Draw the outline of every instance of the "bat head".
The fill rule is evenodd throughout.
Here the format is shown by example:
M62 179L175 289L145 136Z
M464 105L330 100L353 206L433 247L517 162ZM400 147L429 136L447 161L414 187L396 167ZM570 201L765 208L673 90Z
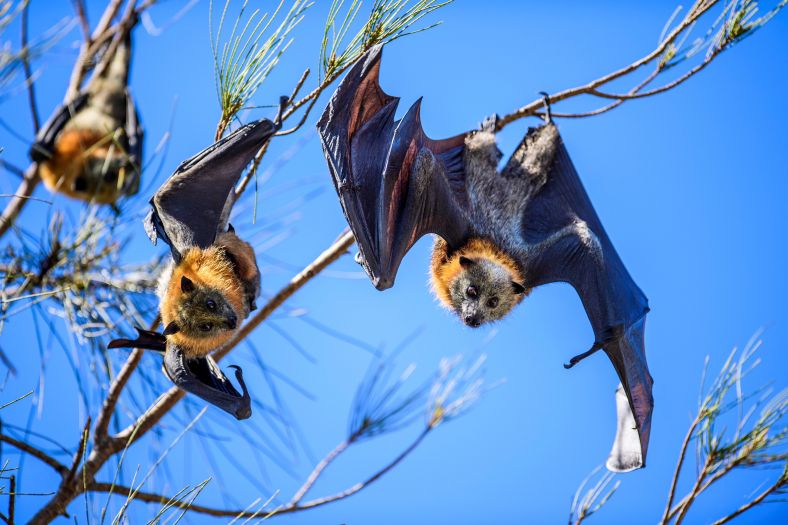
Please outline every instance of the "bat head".
M206 340L213 339L234 332L240 324L241 319L233 306L219 289L202 284L197 284L187 277L182 275L180 282L181 292L180 300L176 310L176 318L169 324L176 323L169 333L179 333L189 339Z
M525 291L524 287L513 279L513 276L509 269L492 259L483 257L475 258L460 256L459 260L462 270L453 281L450 287L450 294L452 307L455 312L465 324L471 327L477 327L482 324L501 319L507 315L520 300Z
M432 257L431 274L433 291L442 304L456 313L463 323L469 326L474 327L503 318L527 295L527 289L522 285L524 281L521 271L512 258L506 254L490 241L482 238L472 238L465 245L450 254L448 244L438 237L435 244Z

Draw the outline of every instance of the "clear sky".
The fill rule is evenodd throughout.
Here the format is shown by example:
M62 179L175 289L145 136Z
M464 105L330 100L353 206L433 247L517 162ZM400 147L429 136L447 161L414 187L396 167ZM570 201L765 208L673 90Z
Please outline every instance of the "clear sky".
M378 293L347 256L290 300L282 314L252 334L253 348L240 346L226 361L244 365L253 395L270 405L273 401L253 354L300 387L273 378L311 453L300 452L289 474L265 457L260 460L232 434L239 423L212 408L196 429L225 437L218 442L239 461L231 465L214 442L187 436L169 455L169 471L158 472L146 488L172 494L184 485L213 477L197 502L243 506L280 488L285 501L319 459L344 438L351 401L372 357L346 337L335 338L317 326L328 326L371 347L392 349L416 329L421 331L398 356L398 368L417 363L416 385L447 355L485 351L487 380L506 379L466 415L439 428L395 470L356 496L294 517L275 518L285 523L453 523L553 523L565 521L573 492L582 479L606 458L615 430L613 395L618 378L602 353L567 371L560 365L592 344L593 334L575 292L560 283L538 289L506 320L490 328L467 329L437 305L425 286L431 240L425 238L405 257L394 289ZM654 385L655 406L647 469L619 476L620 490L592 523L655 523L660 517L681 440L695 410L704 357L715 372L733 347L742 345L763 326L762 364L745 385L753 389L770 381L779 390L788 380L788 286L784 230L788 101L788 16L781 14L762 30L722 56L687 84L657 97L632 102L600 117L559 122L560 131L604 226L630 272L651 301L645 341ZM381 80L386 91L402 98L400 113L423 95L422 118L428 135L442 138L473 128L489 113L507 113L539 95L588 82L650 52L674 7L674 2L484 1L458 0L429 19L444 24L386 47ZM181 161L210 143L218 117L208 33L208 2L201 2L170 25L165 24L185 3L173 0L150 11L162 34L136 30L132 85L147 133L147 157L172 123L172 136L160 176L154 181L157 157L129 214L125 258L130 262L148 261L161 251L149 245L139 222L151 192ZM301 134L274 142L262 168L273 174L260 189L258 226L252 225L251 197L233 219L239 233L250 232L261 257L264 296L270 295L335 239L345 226L313 125L327 99L325 94ZM33 413L32 428L74 446L85 417L78 396L64 353L53 341L47 352L47 381L40 413ZM353 448L329 469L310 495L329 495L365 478L398 454L417 433L421 420L411 428ZM256 105L274 104L307 66L314 68L328 2L319 1L296 32L296 41L254 99ZM23 313L5 327L0 343L21 372L0 393L3 402L38 387L39 358L31 316ZM732 510L775 473L759 471L735 475L700 498L685 523L708 523ZM39 105L45 116L59 103L80 35L76 28L37 67ZM139 462L143 473L175 436L186 417L166 419L167 429L130 452L126 482ZM69 2L32 1L31 34L36 34L71 12ZM0 116L26 138L32 136L24 93L0 101ZM48 491L57 479L34 459L24 461L24 490ZM770 504L750 512L739 523L787 523L788 504ZM24 165L25 145L0 128L4 159ZM511 124L498 139L507 157L534 119ZM21 220L42 225L51 208L31 202ZM3 412L3 421L24 424L30 404ZM20 518L29 517L42 500L32 496L18 500ZM79 206L59 196L52 205L78 218ZM134 522L151 516L155 507L137 503ZM252 418L255 428L267 433L268 422L259 409ZM571 110L592 109L596 101L584 99L565 106ZM9 194L17 184L11 175L3 175L0 190ZM155 385L140 387L149 398L167 383L157 377ZM245 119L273 116L272 108L250 110ZM78 499L70 509L82 520L85 501ZM315 358L304 359L283 333ZM214 523L197 514L188 516L188 523ZM152 355L146 362L155 377L158 361ZM99 476L109 481L115 469L111 465ZM88 3L94 21L100 2ZM251 5L272 6L275 2L250 0ZM125 353L112 353L118 367Z

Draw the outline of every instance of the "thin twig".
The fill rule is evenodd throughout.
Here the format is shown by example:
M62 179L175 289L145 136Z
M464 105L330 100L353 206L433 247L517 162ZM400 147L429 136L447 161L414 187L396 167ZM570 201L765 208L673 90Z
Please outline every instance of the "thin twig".
M602 86L631 73L659 58L680 35L718 2L711 2L699 4L684 19L652 52L627 66L597 79L584 85L564 90L549 96L553 104L569 98L585 94L593 94L593 91ZM544 102L540 98L520 108L509 114L499 118L496 123L496 131L515 121L525 117L532 116L542 108ZM582 115L585 116L592 116L600 114L620 105L624 99L620 99L616 105L609 108L604 108ZM564 116L560 114L553 114L557 117Z
M51 467L57 472L63 476L67 475L69 471L67 467L46 453L26 443L5 434L0 434L0 441L8 444L40 460Z
M685 455L695 430L700 421L700 415L698 415L691 424L686 434L681 446L679 458L674 472L669 491L668 498L660 524L666 524L670 518L671 507L674 499L678 481L684 462Z
M16 478L15 474L10 476L9 490L8 519L8 523L13 525L15 521L15 507L16 485Z
M28 13L31 0L27 0L23 8L21 20L21 36L22 60L29 101L31 116L33 122L34 132L37 134L40 128L40 121L36 101L34 83L30 61L28 43Z
M782 476L780 479L767 489L762 492L755 498L727 516L716 521L711 525L722 525L730 521L750 509L760 504L771 494L785 487L786 481Z
M86 7L83 0L72 0L76 12L79 20L85 42L89 43L91 39L91 35L89 21L88 22Z
M128 381L141 360L144 350L138 349L134 349L126 361L111 385L101 409L97 418L94 434L94 440L97 445L101 444L108 436L108 427L120 396ZM160 322L160 316L158 316L150 326L149 330L156 330Z
M329 465L333 460L348 448L352 442L348 439L343 441L338 445L326 456L317 464L304 483L299 489L288 504L288 506L295 506L299 503L314 484L322 473Z
M89 430L91 423L91 418L88 417L80 436L80 442L72 462L72 464L67 474L64 479L64 483L67 483L73 480L76 472L79 467L86 449L86 445L89 434Z

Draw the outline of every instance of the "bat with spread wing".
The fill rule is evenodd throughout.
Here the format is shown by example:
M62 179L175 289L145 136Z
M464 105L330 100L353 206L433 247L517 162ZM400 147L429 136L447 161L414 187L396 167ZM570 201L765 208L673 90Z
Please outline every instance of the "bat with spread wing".
M145 221L146 231L154 244L160 239L170 246L172 259L159 281L160 314L164 329L162 334L138 329L139 336L136 340L120 339L110 342L109 348L134 347L164 352L164 371L176 386L213 404L241 420L251 416L251 400L243 380L241 368L235 367L235 374L243 393L239 393L220 369L210 354L224 345L237 333L243 320L256 308L255 301L259 295L260 276L254 251L250 245L238 237L227 221L235 200L234 189L243 171L260 148L280 127L278 116L275 123L265 118L246 125L181 164L151 199L151 210Z
M608 355L622 383L617 393L618 431L606 466L612 471L629 471L645 465L653 406L652 385L644 349L644 327L648 300L629 275L602 226L576 172L555 125L551 122L529 131L501 172L497 168L501 155L495 144L494 121L487 120L480 130L438 141L425 136L419 117L420 100L398 121L393 120L399 99L385 94L378 81L382 47L370 49L352 68L337 89L317 125L324 151L343 210L358 244L360 261L375 286L382 291L392 286L402 258L417 240L429 232L437 235L431 263L432 285L437 298L471 327L502 318L535 287L552 282L568 282L579 294L594 331L595 341L590 350L573 358L567 368L601 349Z
M104 204L113 204L121 196L129 196L137 193L140 181L142 155L143 131L135 104L127 85L131 56L131 37L128 31L116 37L118 41L113 56L103 58L108 61L107 67L93 76L83 91L68 103L59 107L38 133L29 153L44 183L50 191L62 193L74 198Z

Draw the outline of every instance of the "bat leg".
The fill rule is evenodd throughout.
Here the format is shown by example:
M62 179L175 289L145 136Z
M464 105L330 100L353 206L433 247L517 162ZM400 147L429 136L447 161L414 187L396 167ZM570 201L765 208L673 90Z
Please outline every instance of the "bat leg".
M496 113L485 118L479 126L480 130L486 132L495 133L497 129L497 125L499 120L499 117Z
M578 363L588 357L592 355L604 347L604 344L596 342L589 350L585 352L575 356L570 359L569 363L563 365L565 369L569 369L573 367Z
M552 120L551 103L549 93L542 91L538 93L543 96L543 102L545 109L545 122L549 124Z

